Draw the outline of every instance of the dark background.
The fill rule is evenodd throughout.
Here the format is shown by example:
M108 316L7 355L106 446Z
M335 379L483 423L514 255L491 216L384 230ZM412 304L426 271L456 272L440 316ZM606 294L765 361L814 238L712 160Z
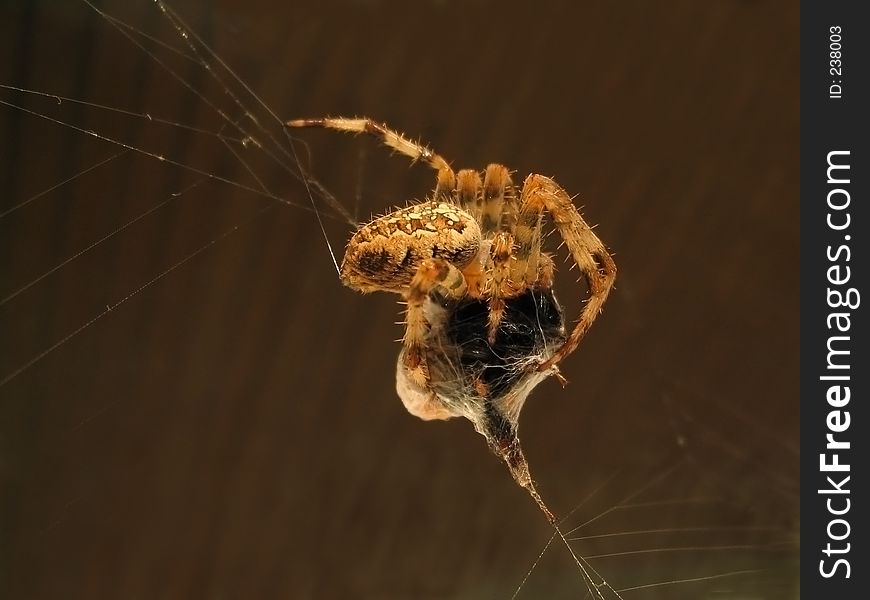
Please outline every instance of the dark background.
M0 105L0 213L28 202L0 219L0 377L6 378L99 315L93 322L0 387L0 596L11 598L510 598L551 535L543 516L466 422L424 423L406 414L393 389L400 306L388 295L361 297L340 286L313 215L171 165L130 151L44 194L39 194L122 150L114 145ZM531 171L553 176L574 195L621 269L616 290L579 351L563 363L568 388L549 380L533 393L521 418L522 437L539 489L559 516L588 499L565 523L566 530L602 515L574 535L597 536L571 543L611 584L626 598L792 598L798 596L798 11L796 3L753 1L520 4L488 2L179 2L171 4L280 117L367 114L425 140L459 167L504 162L522 178ZM136 38L203 95L194 95L84 3L0 2L0 83L44 91L236 135L206 103L206 99L249 128L251 122L201 67L144 37ZM322 184L360 219L428 193L434 176L366 140L308 130L296 148ZM258 183L220 140L148 120L0 89L0 99L251 187ZM530 576L520 598L581 598L587 592L565 547L553 544ZM153 3L102 3L105 9L151 37L191 53ZM310 202L303 185L256 150L232 144L272 192L294 203ZM12 298L22 286L167 199L160 207ZM565 265L559 272L561 297L572 312L579 310L579 290ZM329 238L339 255L351 230L340 219L325 219ZM252 109L280 137L274 118Z

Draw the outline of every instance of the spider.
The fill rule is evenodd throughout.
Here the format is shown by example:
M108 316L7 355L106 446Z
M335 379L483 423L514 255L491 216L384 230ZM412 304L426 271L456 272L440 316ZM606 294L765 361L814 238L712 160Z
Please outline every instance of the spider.
M342 284L364 293L382 291L400 294L406 300L405 331L397 364L396 389L408 412L424 420L466 417L486 439L491 449L506 462L516 482L528 491L552 524L556 520L536 491L517 433L518 416L528 395L537 384L552 374L565 384L557 365L575 350L603 306L614 283L617 268L607 249L579 213L568 194L552 179L538 174L529 174L518 193L505 166L491 163L482 173L468 168L455 172L441 155L370 119L337 117L289 120L289 127L318 127L376 136L387 146L415 161L423 161L438 172L433 197L383 215L360 227L350 239L339 271ZM554 266L552 256L542 251L543 211L547 211L588 284L588 297L573 328L567 333L562 310L553 292Z

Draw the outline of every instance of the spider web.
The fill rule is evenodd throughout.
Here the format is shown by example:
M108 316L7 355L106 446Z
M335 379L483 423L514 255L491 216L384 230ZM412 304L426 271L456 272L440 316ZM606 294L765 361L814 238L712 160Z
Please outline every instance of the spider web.
M76 194L69 190L92 177L110 183L126 177L147 187L145 204L113 210L117 218L110 226L103 220L82 233L61 260L43 260L39 269L11 269L0 300L0 309L14 316L23 301L38 315L40 302L51 311L52 278L80 276L90 255L131 239L142 226L160 227L160 212L191 199L191 210L201 215L216 210L202 198L217 189L230 189L249 203L228 208L229 218L206 230L177 232L187 243L166 256L161 270L143 273L123 264L124 276L101 288L102 304L89 295L91 311L76 311L64 321L75 323L57 338L34 335L39 345L24 343L13 352L5 349L0 389L19 399L48 361L60 361L74 370L79 363L70 347L82 337L95 337L132 304L161 302L151 294L208 255L215 252L279 213L309 217L307 224L317 223L319 250L308 249L314 255L332 255L328 240L356 221L356 210L350 210L313 176L306 163L318 161L318 154L281 128L282 119L214 52L207 41L166 3L154 2L148 17L136 12L141 22L160 23L154 28L123 20L86 1L81 9L89 14L90 43L108 34L125 37L150 67L161 70L165 81L185 89L192 99L187 110L164 109L145 89L132 92L155 103L145 111L111 100L105 104L49 88L32 87L24 76L3 83L0 104L24 118L18 136L36 138L36 121L61 145L70 134L93 143L64 178L21 193L0 209L0 225L15 229L15 219L44 203ZM794 541L780 536L787 527L761 525L741 514L735 514L730 525L709 525L709 513L733 509L733 504L715 484L684 490L674 483L703 477L703 466L686 459L685 452L674 452L630 475L622 469L607 472L605 462L590 470L588 489L574 495L585 499L561 517L558 532L552 532L542 518L533 525L547 538L538 554L527 541L529 568L500 590L510 589L515 597L659 598L684 596L697 590L730 598L776 578L766 568L754 568L758 556L794 547ZM86 494L66 497L34 527L36 543L68 524L79 504L96 502ZM192 154L174 151L171 133L183 130L197 136L198 143L223 156L193 165L174 157ZM122 398L67 417L69 436L79 435L126 401ZM127 135L135 122L145 122L171 142L153 145ZM705 553L727 557L725 561L687 561L681 570L668 563L665 577L659 576L662 561ZM554 559L564 576L554 581L542 581L540 564ZM162 193L150 187L147 162L168 180ZM684 512L698 506L705 507L692 519L668 519L672 507ZM691 421L691 413L675 407L671 412L675 420ZM470 431L464 431L483 455L488 451ZM212 114L211 124L201 127L199 112ZM284 194L287 179L296 182L292 197ZM85 211L100 204L96 204L56 210ZM25 340L29 328L23 328L14 339ZM708 441L717 437L715 430L700 437ZM337 423L315 415L321 425ZM475 595L471 585L459 594ZM546 490L548 475L538 474ZM30 295L47 289L37 301Z

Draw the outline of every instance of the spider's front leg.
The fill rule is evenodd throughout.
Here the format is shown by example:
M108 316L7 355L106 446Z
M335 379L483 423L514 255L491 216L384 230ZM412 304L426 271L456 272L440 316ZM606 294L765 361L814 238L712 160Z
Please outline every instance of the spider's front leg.
M565 341L550 358L539 365L538 371L546 371L556 366L562 359L575 350L602 308L614 283L617 269L615 263L604 245L585 221L566 192L549 177L533 174L527 177L521 195L521 213L539 211L543 208L549 212L572 257L586 280L589 290L589 296L573 329Z
M314 127L325 128L352 133L363 133L373 136L392 149L410 158L414 161L421 161L427 164L438 172L436 189L434 196L434 200L448 200L456 186L456 176L449 164L442 156L418 142L412 141L400 133L383 124L366 117L327 117L321 118L294 119L286 122L288 127Z

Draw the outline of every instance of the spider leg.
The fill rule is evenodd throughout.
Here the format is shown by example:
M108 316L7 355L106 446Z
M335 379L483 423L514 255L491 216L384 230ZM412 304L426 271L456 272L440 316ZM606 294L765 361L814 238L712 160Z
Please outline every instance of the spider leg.
M538 263L536 275L535 285L546 290L553 287L555 279L555 265L552 256L548 253L541 252L538 256Z
M531 174L525 181L522 192L523 208L538 210L545 208L552 216L555 225L568 248L573 259L580 269L588 284L589 296L573 329L562 346L558 348L550 359L539 365L538 370L545 371L555 366L566 356L575 350L604 305L616 277L616 265L604 245L585 221L566 192L551 179L541 175Z
M491 344L495 343L496 334L504 314L505 306L505 298L515 295L510 277L511 261L514 244L513 236L509 232L503 231L496 234L492 244L490 258L492 262L492 267L487 280L487 293L489 300L488 339Z
M516 224L514 228L514 236L516 244L515 262L512 268L512 278L518 281L522 281L526 286L533 285L540 280L545 273L540 272L546 259L541 254L542 237L541 233L542 225L542 215L544 206L539 201L530 201L525 186L520 198L520 206ZM553 267L552 260L549 260L549 284L541 283L546 287L550 287L552 283Z
M365 133L378 138L387 146L402 154L411 158L414 162L421 160L438 171L435 199L449 199L450 195L456 186L456 177L448 162L441 156L420 143L412 141L383 124L378 123L368 118L327 117L323 118L296 119L287 121L286 125L292 127L318 127L356 133Z
M489 164L486 169L483 181L483 209L480 221L483 234L491 233L501 230L512 232L516 221L517 209L517 202L516 193L508 169L502 165L496 164Z
M499 164L489 164L486 169L483 180L482 196L481 227L484 236L495 233L487 262L485 287L489 301L489 313L488 336L490 343L494 343L497 331L504 314L505 305L504 300L515 295L522 288L517 288L511 277L514 246L514 228L517 222L518 211L516 191L507 168Z
M431 258L422 261L411 281L407 294L406 328L403 340L404 349L403 360L415 383L422 386L428 383L428 375L422 351L429 328L425 315L425 302L429 295L436 290L451 298L461 298L466 294L467 286L462 272L444 259Z
M464 210L473 216L476 221L480 222L483 210L482 206L483 200L481 193L481 189L483 184L479 172L472 169L461 169L456 176L456 203Z

